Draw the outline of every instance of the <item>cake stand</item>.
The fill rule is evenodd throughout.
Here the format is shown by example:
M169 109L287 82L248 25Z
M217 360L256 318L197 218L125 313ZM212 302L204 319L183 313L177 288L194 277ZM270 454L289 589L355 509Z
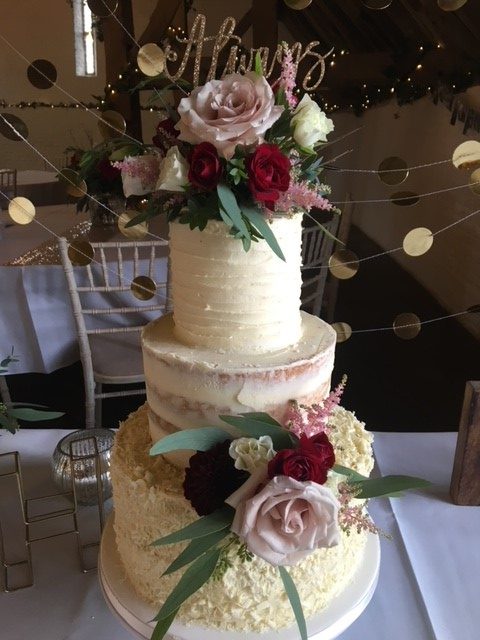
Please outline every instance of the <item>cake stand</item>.
M109 517L102 536L99 561L99 577L102 590L108 605L134 637L144 640L150 640L155 624L150 622L159 610L144 601L138 596L125 573L117 548L113 524L113 512ZM337 637L354 622L367 606L374 592L378 579L380 560L380 543L377 535L368 534L364 556L352 579L348 585L334 600L331 604L317 615L307 620L307 626L310 640L332 640ZM296 626L262 633L227 632L191 626L187 627L174 621L166 637L169 640L238 640L298 640L298 630Z

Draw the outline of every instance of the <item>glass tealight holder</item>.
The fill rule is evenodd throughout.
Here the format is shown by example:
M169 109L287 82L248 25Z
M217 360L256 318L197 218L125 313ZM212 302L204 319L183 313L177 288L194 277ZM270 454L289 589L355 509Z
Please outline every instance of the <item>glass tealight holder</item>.
M103 502L112 496L112 490L110 472L110 459L115 434L110 430L101 428L75 431L61 439L58 443L53 454L52 463L52 470L55 483L62 493L72 492L72 475L78 504L91 506L98 504L100 496Z

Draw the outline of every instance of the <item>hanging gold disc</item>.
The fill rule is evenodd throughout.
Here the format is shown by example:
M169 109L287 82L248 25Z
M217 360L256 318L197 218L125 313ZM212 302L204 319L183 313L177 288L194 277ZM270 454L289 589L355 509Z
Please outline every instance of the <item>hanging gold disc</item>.
M312 0L284 0L285 4L290 8L296 10L302 10L308 7L312 2Z
M2 113L0 120L0 133L6 138L13 141L20 141L24 138L27 139L29 135L29 131L27 126L24 121L17 116L9 113Z
M126 130L126 122L124 117L118 111L108 110L101 113L101 120L98 120L98 128L102 136L105 140L123 136Z
M23 225L31 223L35 216L36 212L34 204L28 199L24 197L14 197L9 203L8 208L8 212L11 219L18 224Z
M473 170L479 168L480 168L480 141L469 140L457 146L453 153L452 160L454 166L459 169Z
M130 227L125 227L128 223L139 215L140 211L131 210L127 210L120 214L117 222L119 230L123 235L129 238L138 240L144 238L148 232L148 226L146 221Z
M166 56L163 50L155 43L149 43L142 46L139 50L137 56L137 62L138 66L144 75L151 77L155 77L163 72L165 68Z
M363 5L368 8L374 10L383 10L387 8L392 4L393 0L362 0Z
M87 186L85 180L82 179L77 171L69 168L65 168L60 171L58 175L59 180L65 184L66 193L72 197L77 198L83 198L87 193Z
M471 191L476 195L480 195L480 168L473 171L470 177L469 183Z
M433 245L434 237L430 229L424 227L420 227L411 230L405 237L403 241L403 248L406 254L416 257L427 253L432 246Z
M437 3L440 8L445 11L455 11L465 5L468 0L437 0Z
M421 329L421 322L417 315L410 313L400 313L395 319L393 323L393 328L396 335L402 339L407 340L415 338L419 333Z
M384 159L378 166L378 176L381 181L387 185L392 186L401 184L406 180L409 174L407 163L403 159L393 156Z
M68 248L68 256L70 260L74 266L86 266L90 264L93 260L94 254L94 250L92 246L88 241L79 239L71 242Z
M334 330L335 330L336 334L336 343L342 343L346 341L351 337L352 333L352 329L350 325L346 323L342 322L338 322L331 325Z
M40 89L48 89L53 86L57 79L57 71L55 66L50 61L43 59L36 59L31 63L27 69L27 75L28 79L33 86Z
M359 268L359 262L356 254L349 250L343 249L334 252L330 257L328 264L331 274L338 279L348 279L353 277L357 272Z
M402 192L397 192L391 195L390 199L392 203L398 206L413 206L419 202L419 197L416 193L408 191L400 191Z
M150 299L154 297L157 288L155 283L152 279L147 276L138 276L131 282L131 290L133 294L137 299L145 301Z

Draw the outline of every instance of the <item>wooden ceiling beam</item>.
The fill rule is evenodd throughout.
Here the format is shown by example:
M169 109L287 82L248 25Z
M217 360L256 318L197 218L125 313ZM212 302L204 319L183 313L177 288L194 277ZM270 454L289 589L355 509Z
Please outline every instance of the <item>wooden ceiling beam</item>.
M151 15L148 23L144 31L138 40L140 46L151 42L158 43L166 33L167 29L172 23L177 13L183 4L183 0L158 0L156 5Z

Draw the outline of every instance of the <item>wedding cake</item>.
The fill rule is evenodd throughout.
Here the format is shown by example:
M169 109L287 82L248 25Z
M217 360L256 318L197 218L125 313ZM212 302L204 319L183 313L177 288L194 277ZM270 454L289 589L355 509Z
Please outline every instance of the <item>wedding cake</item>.
M138 594L149 603L161 605L179 578L176 574L162 575L185 545L151 546L154 541L194 521L197 514L183 495L184 469L194 451L170 453L155 457L148 456L152 444L179 430L223 424L218 415L266 412L282 421L292 398L306 405L321 403L329 392L334 359L335 335L333 329L320 319L300 311L301 215L277 217L271 223L286 260L280 260L264 241L255 244L247 254L222 222L210 221L203 232L175 222L170 229L173 312L148 325L143 332L143 349L148 403L121 425L112 459L116 539L125 572ZM228 631L261 632L294 624L294 616L275 568L257 556L244 563L232 548L227 559L229 567L219 579L209 581L181 607L177 617L182 623ZM348 583L362 558L366 535L364 531L341 532L337 545L319 549L291 568L306 618L328 605ZM329 436L335 451L336 462L367 476L372 468L371 437L352 413L338 407L329 418ZM333 477L327 481L334 491L339 478Z
M259 55L253 72L233 73L195 88L180 101L176 118L159 122L154 143L161 158L155 192L137 222L145 221L154 210L166 212L170 223L170 291L174 311L147 325L142 335L147 402L120 427L110 467L114 491L116 544L126 578L142 600L160 608L154 639L164 639L173 620L198 630L198 634L174 637L207 637L215 631L254 639L264 632L297 625L302 640L309 638L305 619L318 615L347 589L368 548L367 536L377 532L365 509L365 499L421 485L418 480L397 476L371 481L368 477L373 465L370 435L354 415L338 405L345 381L330 391L336 339L334 330L322 320L300 310L302 217L313 208L338 213L326 197L330 189L321 180L321 146L334 125L307 93L299 102L295 92L295 65L292 51L284 45L281 76L273 89L264 76Z

